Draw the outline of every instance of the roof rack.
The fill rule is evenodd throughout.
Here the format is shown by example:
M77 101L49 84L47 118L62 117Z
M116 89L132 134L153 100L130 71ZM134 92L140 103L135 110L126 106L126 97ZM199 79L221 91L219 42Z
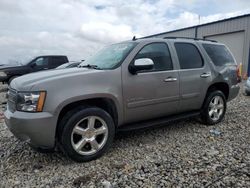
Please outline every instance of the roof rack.
M202 38L198 38L184 37L164 37L164 39L183 39L196 40L200 40L214 42L218 42L215 40L211 40Z

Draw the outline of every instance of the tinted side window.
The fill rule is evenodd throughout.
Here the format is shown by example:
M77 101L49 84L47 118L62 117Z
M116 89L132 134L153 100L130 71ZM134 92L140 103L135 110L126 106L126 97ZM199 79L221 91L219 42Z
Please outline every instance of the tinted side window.
M175 46L179 61L181 70L182 69L186 69L201 68L203 65L203 60L197 48L193 44L185 43L175 43Z
M153 44L149 44L142 48L138 54L136 55L135 59L146 58L148 58L152 60L154 64L152 71L156 71L171 70L173 69L173 66L169 50L168 46L164 43L151 43Z
M51 56L50 67L56 67L67 62L65 60L63 57L52 57Z
M231 54L228 50L224 45L223 45L205 44L202 44L207 53L213 62L216 66L222 66L226 64L230 64L234 63L234 60Z

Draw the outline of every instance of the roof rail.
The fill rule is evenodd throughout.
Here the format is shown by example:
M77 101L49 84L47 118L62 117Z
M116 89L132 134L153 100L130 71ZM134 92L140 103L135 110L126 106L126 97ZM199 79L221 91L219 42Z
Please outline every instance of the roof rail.
M202 38L198 38L184 37L173 37L169 36L171 37L164 37L164 39L183 39L196 40L200 40L214 42L218 42L215 40L211 40Z

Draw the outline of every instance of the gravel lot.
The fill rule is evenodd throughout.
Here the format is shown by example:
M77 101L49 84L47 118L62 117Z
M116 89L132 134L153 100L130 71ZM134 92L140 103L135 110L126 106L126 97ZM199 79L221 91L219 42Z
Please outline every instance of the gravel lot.
M2 119L0 125L0 187L250 187L250 98L240 94L237 99L233 100L228 105L228 109L224 121L218 125L208 127L199 123L193 119L169 124L163 127L147 130L143 130L120 134L116 138L112 148L100 159L90 162L81 164L73 162L65 157L59 152L48 154L42 154L32 150L28 145L15 139L13 135L7 129ZM0 102L4 101L4 93L0 93ZM220 132L216 134L209 132L215 129Z

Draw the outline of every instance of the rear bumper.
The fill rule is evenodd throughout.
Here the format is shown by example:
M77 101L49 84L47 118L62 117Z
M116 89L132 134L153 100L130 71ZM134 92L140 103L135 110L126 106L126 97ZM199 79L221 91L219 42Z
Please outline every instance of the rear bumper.
M37 113L32 113L22 112L16 111L13 113L7 109L4 113L5 118L5 122L10 131L19 139L27 142L32 146L36 148L49 149L54 148L55 144L55 139L56 123L53 117L50 113L45 112Z
M238 94L240 89L240 85L238 84L234 85L233 84L229 90L229 94L228 101L229 101L237 97Z

